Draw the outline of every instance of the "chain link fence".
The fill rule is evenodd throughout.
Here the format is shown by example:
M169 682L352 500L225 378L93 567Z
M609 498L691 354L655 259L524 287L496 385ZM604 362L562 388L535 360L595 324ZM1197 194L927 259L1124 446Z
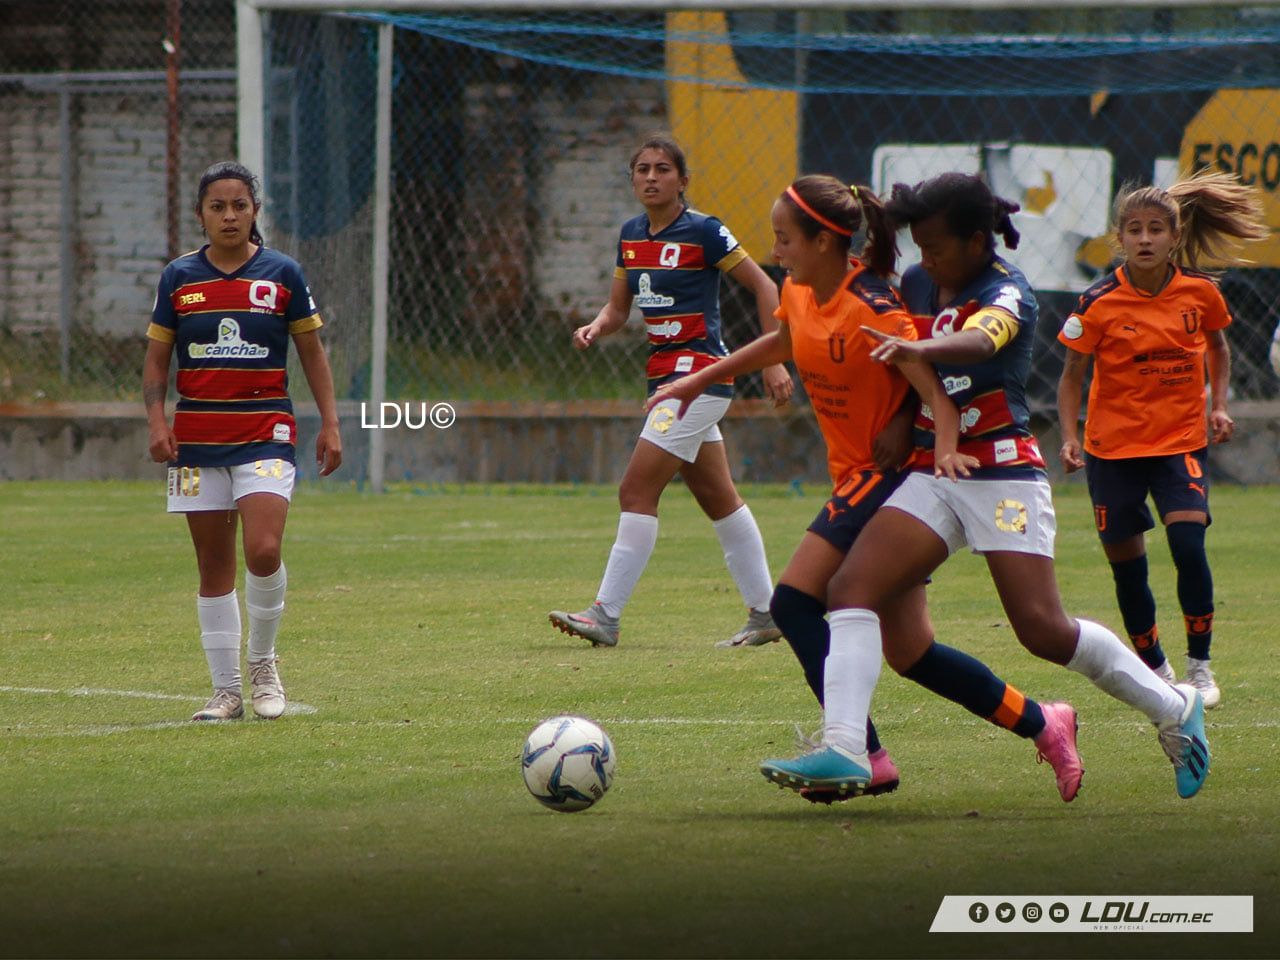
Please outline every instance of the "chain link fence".
M174 21L163 0L117 0L113 2L0 2L0 261L0 401L132 399L137 396L142 340L158 274L169 257L198 245L200 236L192 210L196 180L210 159L234 155L235 113L234 6L224 0L184 0ZM169 67L175 67L179 98L170 104Z
M1079 293L1109 267L1109 201L1123 181L1171 183L1180 170L1206 165L1233 170L1263 191L1270 225L1280 227L1280 7L1223 4L1200 7L1021 11L760 11L733 13L360 14L269 12L264 27L266 236L303 263L323 313L339 396L361 401L370 395L377 27L394 24L387 399L526 403L625 400L634 411L643 391L644 331L639 319L583 356L568 346L571 329L590 320L608 295L619 225L637 211L625 169L631 149L651 130L671 129L690 151L692 204L723 218L755 259L769 260L769 205L783 186L801 172L828 172L881 189L951 169L982 172L1000 193L1021 204L1022 247L1009 257L1027 272L1042 301L1032 403L1050 413L1062 355L1054 335ZM134 398L154 280L166 259L166 132L173 108L166 93L166 2L0 2L0 115L9 130L0 147L0 401ZM182 250L199 244L190 191L206 164L235 154L235 6L225 0L182 0L181 10L178 203ZM1280 387L1266 360L1280 301L1280 241L1251 249L1252 266L1226 273L1223 288L1235 310L1233 392L1238 399L1269 399ZM751 298L724 283L725 340L739 346L756 334ZM915 253L903 235L904 266Z

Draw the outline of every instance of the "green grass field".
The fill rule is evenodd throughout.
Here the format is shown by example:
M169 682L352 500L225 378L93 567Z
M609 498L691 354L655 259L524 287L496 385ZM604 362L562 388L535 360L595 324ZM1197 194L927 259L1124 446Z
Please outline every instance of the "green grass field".
M1216 660L1225 702L1209 716L1214 772L1199 798L1181 802L1150 725L1073 674L1036 660L1016 646L978 559L957 555L936 578L930 597L939 637L981 657L1032 697L1071 699L1081 712L1082 795L1064 806L1032 747L885 671L873 713L903 775L902 789L891 795L816 808L762 780L756 762L792 750L792 723L815 727L820 716L785 645L738 651L713 648L743 617L711 529L682 489L668 492L657 552L626 615L620 647L596 651L549 628L545 611L591 600L617 523L613 491L528 489L402 490L375 499L338 486L298 491L285 544L291 586L280 644L283 675L293 701L314 708L273 722L184 723L208 693L194 613L195 566L184 523L164 514L161 484L0 484L0 956L905 956L1258 957L1279 955L1280 663L1276 655L1279 490L1215 488L1210 550L1218 586ZM942 895L1252 894L1256 899L1254 935L929 935ZM614 790L592 811L565 816L542 809L522 786L517 755L536 721L564 711L594 717L610 731L620 758ZM1059 573L1069 610L1118 626L1109 578L1079 486L1059 493ZM746 489L778 572L824 494ZM1167 647L1183 661L1171 566L1162 539L1152 540L1152 571Z

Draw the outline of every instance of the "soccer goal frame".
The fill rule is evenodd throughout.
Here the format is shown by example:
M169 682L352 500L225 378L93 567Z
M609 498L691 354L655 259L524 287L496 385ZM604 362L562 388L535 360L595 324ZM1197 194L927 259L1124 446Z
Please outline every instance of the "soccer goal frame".
M266 108L267 68L264 39L270 13L370 13L534 11L652 11L847 10L969 10L1034 11L1063 6L1060 0L879 0L236 0L238 153L241 161L263 175L266 194L272 194L266 166ZM371 355L368 403L377 412L386 398L387 362L392 113L392 70L395 28L390 22L377 25L377 66L373 212L371 327ZM369 439L368 482L376 493L385 486L385 447L383 431L372 430ZM1136 8L1181 8L1206 6L1205 0L1124 0L1124 6ZM1069 6L1082 9L1115 7L1115 0L1070 0ZM1280 0L1225 0L1225 6L1280 7Z

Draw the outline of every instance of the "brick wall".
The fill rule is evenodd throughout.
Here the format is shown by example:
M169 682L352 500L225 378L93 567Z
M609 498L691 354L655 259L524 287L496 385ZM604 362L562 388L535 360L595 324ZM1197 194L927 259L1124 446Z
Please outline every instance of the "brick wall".
M72 243L75 271L72 324L115 336L144 330L158 276L166 260L166 103L160 94L73 94L71 154L74 205ZM24 330L58 327L61 283L60 252L62 157L59 151L59 95L26 93L0 96L0 115L6 116L10 131L0 148L0 183L4 183L0 238L0 316L9 327ZM235 105L226 83L218 96L184 103L181 184L180 246L190 250L202 241L191 209L199 173L211 162L234 155Z
M534 266L539 301L574 325L591 321L607 298L613 274L619 226L642 210L628 186L627 166L632 150L646 135L666 125L665 91L662 82L619 82L613 77L584 76L577 90L562 98L538 98L532 115L540 140L537 204L539 211Z

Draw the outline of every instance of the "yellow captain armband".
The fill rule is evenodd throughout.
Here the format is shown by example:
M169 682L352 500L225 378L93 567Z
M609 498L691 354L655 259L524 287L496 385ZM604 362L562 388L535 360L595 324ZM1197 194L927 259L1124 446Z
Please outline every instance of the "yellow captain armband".
M1004 310L988 308L976 313L967 319L962 329L979 329L991 339L997 351L1009 343L1016 335L1020 328L1018 321L1010 314Z

